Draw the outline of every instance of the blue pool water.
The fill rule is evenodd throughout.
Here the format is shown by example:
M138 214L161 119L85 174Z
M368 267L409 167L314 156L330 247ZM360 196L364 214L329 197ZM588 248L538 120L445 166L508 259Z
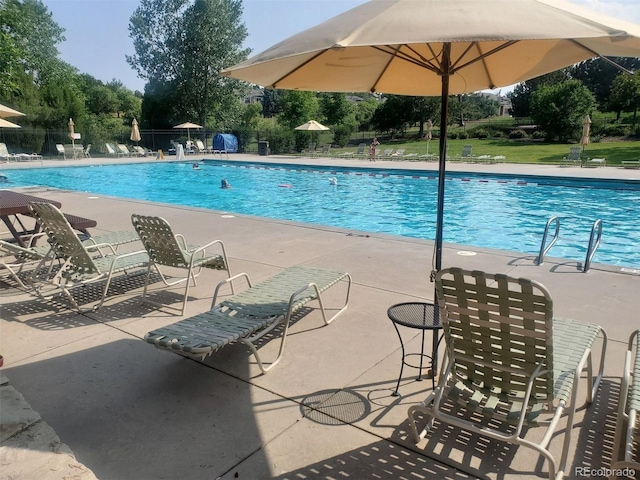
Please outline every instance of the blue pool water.
M207 208L223 211L426 239L435 238L437 179L436 173L393 170L335 169L206 161L197 171L189 163L160 163L29 169L7 172L8 186L39 185L130 198ZM561 218L560 239L548 255L584 262L592 224L599 217L603 222L603 241L592 261L636 269L640 267L640 183L614 182L551 178L447 174L443 241L537 255L547 219L555 215ZM232 189L220 189L220 182L224 178L230 182ZM337 177L338 185L330 185L329 177Z

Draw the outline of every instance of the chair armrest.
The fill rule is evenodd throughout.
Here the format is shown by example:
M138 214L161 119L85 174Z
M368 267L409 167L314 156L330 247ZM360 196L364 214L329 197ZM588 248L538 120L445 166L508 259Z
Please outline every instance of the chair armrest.
M216 306L218 294L221 287L239 278L244 277L246 278L249 288L251 288L252 284L249 276L246 272L241 272L220 282L216 287L213 297L211 307L212 310Z

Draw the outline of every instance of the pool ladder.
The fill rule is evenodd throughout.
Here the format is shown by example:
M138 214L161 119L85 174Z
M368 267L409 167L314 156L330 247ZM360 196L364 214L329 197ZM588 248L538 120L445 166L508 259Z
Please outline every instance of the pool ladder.
M557 241L559 237L560 225L560 221L557 216L553 216L547 221L544 232L538 257L536 260L537 265L542 265L545 256L551 248ZM587 252L583 268L583 272L587 272L590 268L591 262L601 241L602 231L602 220L597 218L592 227ZM553 237L547 246L546 243L549 231L552 224L555 224L555 229Z

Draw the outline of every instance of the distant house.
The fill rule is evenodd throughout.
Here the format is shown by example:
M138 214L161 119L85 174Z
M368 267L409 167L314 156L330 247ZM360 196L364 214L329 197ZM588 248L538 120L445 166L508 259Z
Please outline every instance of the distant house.
M510 116L511 111L512 107L512 104L510 99L504 96L499 94L501 93L495 94L488 92L480 92L480 94L493 100L499 103L499 109L498 116Z
M262 103L264 95L263 89L258 87L254 86L248 94L244 98L244 104Z

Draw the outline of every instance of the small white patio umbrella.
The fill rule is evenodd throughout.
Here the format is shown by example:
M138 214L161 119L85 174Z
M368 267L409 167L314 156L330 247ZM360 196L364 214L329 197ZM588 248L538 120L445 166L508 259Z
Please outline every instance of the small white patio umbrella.
M198 129L203 128L203 127L197 124L195 124L191 122L186 122L181 124L180 124L173 127L175 129L187 129L188 135L188 139L190 142L190 129Z
M136 142L137 145L141 138L137 120L134 118L132 122L132 129L130 137L130 140Z
M330 128L325 126L314 120L311 120L307 122L294 128L294 130L303 131L308 131L312 132L311 135L311 140L316 143L317 139L317 132L330 130Z
M314 120L311 120L307 122L294 128L295 130L308 131L325 131L330 129L331 128L325 126Z
M590 129L592 121L591 120L589 115L586 115L583 121L583 129L582 136L580 142L581 143L583 152L586 145L590 143Z

